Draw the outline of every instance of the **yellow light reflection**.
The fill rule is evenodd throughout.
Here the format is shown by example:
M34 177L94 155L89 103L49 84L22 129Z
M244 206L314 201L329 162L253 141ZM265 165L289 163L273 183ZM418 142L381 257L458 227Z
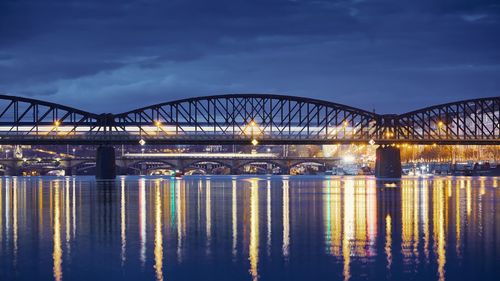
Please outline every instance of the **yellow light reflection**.
M259 250L259 198L258 181L254 179L251 180L250 205L250 233L249 254L250 268L250 272L252 276L252 280L258 280L258 272Z
M367 240L367 205L366 182L361 180L354 182L354 213L354 228L353 228L355 240L353 241L354 247L354 255L359 257L363 257L367 256L366 248Z
M367 186L367 208L366 212L367 226L367 231L368 237L370 244L370 254L376 255L376 249L375 245L377 236L377 227L378 223L377 218L378 217L377 212L378 212L377 207L377 191L375 181L371 180L366 182Z
M342 241L343 267L343 275L345 281L349 280L351 276L350 271L351 244L351 240L355 239L355 200L354 179L349 179L345 181L344 188L344 223L343 227L344 231L344 235Z
M331 208L330 206L331 216L331 253L335 256L340 256L341 252L342 242L342 220L341 203L342 205L341 197L340 180L332 181Z
M163 280L163 249L162 222L161 191L158 184L155 187L155 230L154 247L155 264L154 269L155 267L156 280L161 281Z
M422 195L422 199L421 208L423 228L424 240L424 253L426 260L427 264L429 261L429 244L430 240L429 223L429 191L428 182L427 180L423 180L421 189Z
M145 181L144 177L139 180L139 222L140 244L140 259L142 266L144 266L146 259L146 208Z
M419 225L419 203L418 184L418 180L411 181L409 180L403 180L401 187L401 196L402 228L402 232L401 251L403 258L403 263L408 266L418 262L418 253L419 231L418 227Z
M60 210L60 204L59 185L56 180L54 183L54 208L53 219L54 223L53 236L53 276L56 281L62 281L62 252L61 241Z
M289 254L290 225L289 208L289 183L288 179L283 179L283 241L282 250L283 256L286 260L288 258Z
M435 243L434 250L437 256L438 272L438 280L443 281L445 280L446 249L445 233L446 225L445 216L447 212L446 207L445 194L445 190L443 184L439 180L433 190L434 195L433 198L433 204L434 238Z
M70 230L71 223L70 225L70 201L69 182L69 178L66 178L64 189L64 202L65 208L64 206L65 212L65 229L66 247L68 251L68 255L70 251L71 228Z
M391 216L388 214L385 219L386 236L385 247L384 246L386 256L387 264L386 266L387 270L390 270L392 265L392 248L391 250L392 242L392 223Z
M185 220L186 210L185 189L182 181L177 180L175 182L177 209L176 211L177 215L177 256L179 264L182 260L182 256L183 238L185 234L185 226L186 228Z
M461 223L460 202L460 190L458 185L456 185L455 188L455 198L456 196L455 205L455 210L456 210L455 214L455 218L456 226L455 224L456 232L456 248L457 256L461 258L461 249L460 251L461 243Z

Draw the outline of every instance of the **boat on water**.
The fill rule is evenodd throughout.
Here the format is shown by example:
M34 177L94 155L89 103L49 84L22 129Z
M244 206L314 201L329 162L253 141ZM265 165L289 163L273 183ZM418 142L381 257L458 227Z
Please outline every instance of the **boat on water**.
M366 166L360 167L358 165L352 164L354 165L346 165L337 167L333 167L332 169L325 171L325 175L340 175L338 176L347 175L373 175L374 173L372 169L370 167Z
M457 176L500 176L500 165L496 164L498 165L493 166L491 165L487 162L483 163L474 163L474 165L470 166L471 165L463 166L457 165L455 164L451 172L452 175Z
M59 171L59 169L57 170L52 170L47 172L47 175L50 176L65 176L65 170L61 169Z

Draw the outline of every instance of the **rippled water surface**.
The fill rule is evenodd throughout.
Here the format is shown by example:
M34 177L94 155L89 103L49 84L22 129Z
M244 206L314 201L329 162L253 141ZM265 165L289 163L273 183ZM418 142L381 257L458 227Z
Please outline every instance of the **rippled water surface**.
M500 178L405 178L393 185L369 177L257 177L188 177L181 179L125 177L112 182L97 182L91 177L45 178L0 178L0 280L328 280L500 280Z

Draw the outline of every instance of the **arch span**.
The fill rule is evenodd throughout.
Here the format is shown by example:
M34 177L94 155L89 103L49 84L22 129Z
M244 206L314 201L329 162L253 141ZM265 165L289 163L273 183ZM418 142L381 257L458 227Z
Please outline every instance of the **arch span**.
M414 141L423 141L427 140L456 142L474 140L479 142L499 140L500 136L500 97L491 97L489 98L472 99L437 105L420 109L403 114L397 116L397 123L396 138Z
M93 131L97 132L100 125L100 115L63 105L35 99L5 95L0 95L0 131L0 135L7 138L13 135L17 135L32 136L38 138L44 138L58 136L73 136L83 133L87 134ZM78 130L84 127L86 130Z
M467 100L437 105L401 114L389 114L381 115L354 107L322 100L294 96L259 94L229 94L198 97L161 103L118 114L97 114L58 104L28 98L0 95L0 144L137 144L141 139L151 144L248 144L257 142L263 144L309 144L364 143L373 141L378 144L392 144L396 142L455 144L500 144L500 97Z
M222 141L228 140L232 141L254 139L266 141L293 140L307 139L311 141L319 141L341 139L360 140L369 140L375 129L376 114L360 109L336 103L314 99L290 96L257 94L231 94L199 97L179 100L149 106L115 115L115 123L121 126L134 126L136 131L146 138L151 137L177 138L204 139L210 138Z

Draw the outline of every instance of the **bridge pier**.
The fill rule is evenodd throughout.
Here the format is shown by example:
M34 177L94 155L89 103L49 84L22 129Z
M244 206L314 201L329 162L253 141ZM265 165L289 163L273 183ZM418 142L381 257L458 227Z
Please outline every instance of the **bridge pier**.
M96 179L115 179L116 177L115 151L113 146L104 145L100 145L97 150L96 161Z
M401 178L402 172L400 152L399 148L391 146L379 146L376 150L375 177L380 178Z

